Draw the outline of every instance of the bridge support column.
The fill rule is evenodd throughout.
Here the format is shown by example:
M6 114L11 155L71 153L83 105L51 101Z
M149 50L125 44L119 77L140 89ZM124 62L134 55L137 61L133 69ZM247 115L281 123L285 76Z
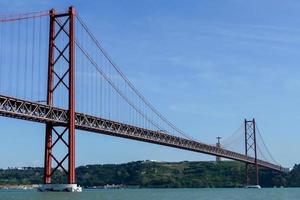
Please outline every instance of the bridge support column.
M55 106L54 102L58 98L54 98L57 90L63 91L67 91L65 96L67 96L66 105L62 105L68 110L68 124L64 127L59 124L51 123L46 123L45 151L44 174L44 185L40 187L40 191L81 191L81 188L76 186L75 171L75 79L75 43L74 26L75 8L70 6L68 12L56 14L54 8L50 12L50 27L49 40L48 75L47 98L47 104L50 106ZM67 176L66 184L52 184L52 178L54 174L60 168ZM68 150L64 157L59 159L54 153L53 150L57 143L64 143ZM67 38L66 44L56 40L63 38L61 37ZM52 169L52 161L56 162L56 166ZM67 159L67 168L65 163ZM57 139L53 140L54 136ZM62 179L61 182L65 182Z
M252 163L246 163L245 170L245 183L246 187L256 187L260 188L259 183L259 175L258 173L259 171L257 159L257 153L256 134L256 130L255 119L249 120L245 119L244 123L245 137L245 154L247 157L250 153L254 154L254 162ZM253 177L253 171L255 171L255 175Z

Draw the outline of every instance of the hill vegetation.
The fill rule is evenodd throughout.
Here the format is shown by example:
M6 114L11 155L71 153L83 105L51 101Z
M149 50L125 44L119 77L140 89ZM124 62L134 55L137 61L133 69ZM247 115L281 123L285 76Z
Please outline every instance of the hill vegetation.
M245 167L243 163L231 161L213 162L162 162L139 161L123 164L88 165L76 168L77 179L77 183L82 186L87 187L110 185L121 185L125 187L130 187L173 188L220 187L243 187L245 178ZM19 169L5 169L0 170L0 185L36 184L42 183L43 172L43 168L29 168ZM300 187L300 165L295 165L294 169L289 174L283 174L272 170L264 169L260 169L260 186L265 187L283 186ZM66 178L61 171L57 171L53 179L55 183L62 183Z

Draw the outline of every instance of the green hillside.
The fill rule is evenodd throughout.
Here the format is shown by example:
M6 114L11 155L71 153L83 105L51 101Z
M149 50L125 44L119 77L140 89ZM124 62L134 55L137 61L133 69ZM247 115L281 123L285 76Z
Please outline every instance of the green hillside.
M118 185L140 187L155 187L166 188L170 187L174 188L185 187L191 188L196 187L241 187L244 185L245 173L245 164L233 161L211 162L160 162L138 161L124 164L117 164L93 165L81 166L76 169L77 179L77 183L82 186L86 187L110 185L114 184ZM25 168L23 169L10 169L0 170L0 185L23 184L37 184L42 183L43 168ZM266 169L260 169L260 183L262 187L285 186L300 187L300 165L296 165L292 171L288 174L281 174L275 171ZM66 177L59 170L55 175L54 182L58 183L63 182Z

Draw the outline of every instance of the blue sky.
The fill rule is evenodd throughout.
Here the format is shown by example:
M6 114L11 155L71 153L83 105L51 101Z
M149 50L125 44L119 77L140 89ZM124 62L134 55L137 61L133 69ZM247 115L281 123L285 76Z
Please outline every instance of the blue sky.
M47 10L51 8L62 9L74 4L80 15L88 24L91 29L123 71L144 95L164 114L179 127L197 139L212 144L217 136L225 137L231 135L241 124L244 118L256 118L259 128L275 159L283 165L290 167L299 162L298 155L300 151L298 143L300 139L299 115L300 89L299 69L300 35L300 2L292 0L283 1L277 0L250 1L236 0L204 0L170 1L166 0L98 1L50 1L40 0L18 1L14 0L8 1L0 0L0 14ZM213 157L160 146L77 131L76 165L99 163L118 163L143 159L168 161L191 160L213 160ZM43 162L44 144L44 125L2 118L1 123L0 167L21 166L41 166Z

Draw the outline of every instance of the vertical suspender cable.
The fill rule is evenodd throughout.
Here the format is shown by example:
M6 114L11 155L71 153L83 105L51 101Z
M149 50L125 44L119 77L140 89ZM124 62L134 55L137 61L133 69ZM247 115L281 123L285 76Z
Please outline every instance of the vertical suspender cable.
M4 23L0 23L0 90L1 94L3 92L2 89L2 82L3 76L2 78L3 74L2 69L4 67L3 64L3 47L4 49L3 40L3 35Z
M21 53L20 55L21 47L20 43L21 31L21 21L18 21L17 40L17 64L16 68L17 66L16 72L17 70L16 77L16 86L17 84L16 89L16 96L20 97L18 96L21 94L18 94L19 89L18 89L20 85L19 86L20 72L20 65Z
M25 28L26 26L25 33L25 62L24 60L25 64L24 63L25 67L25 70L24 75L25 75L23 80L24 86L24 96L25 100L27 98L27 94L26 91L28 90L27 85L27 75L28 71L27 73L28 66L27 68L28 62L28 34L29 36L28 31L28 20L26 20Z
M32 20L32 45L31 49L32 47L31 64L31 80L30 78L31 82L31 100L35 99L34 98L34 85L35 81L34 76L35 60L34 58L35 52L35 21L37 20L33 19Z
M14 65L14 60L16 59L12 59L10 56L7 68L8 66L8 82L9 84L7 90L8 88L8 94L11 95L13 94L13 77L14 77L13 73ZM8 34L10 41L10 46L9 44L10 50L10 54L8 55L15 55L14 48L15 40L14 36L15 34L14 27L14 23L10 23L9 36Z
M41 65L41 54L42 56L41 47L41 36L42 38L41 33L42 35L41 31L42 27L41 28L42 19L43 18L39 17L39 21L38 36L38 64L37 68L38 67L37 84L37 99L40 101L42 101L40 87L41 89L41 75L42 77L41 70L42 66Z

